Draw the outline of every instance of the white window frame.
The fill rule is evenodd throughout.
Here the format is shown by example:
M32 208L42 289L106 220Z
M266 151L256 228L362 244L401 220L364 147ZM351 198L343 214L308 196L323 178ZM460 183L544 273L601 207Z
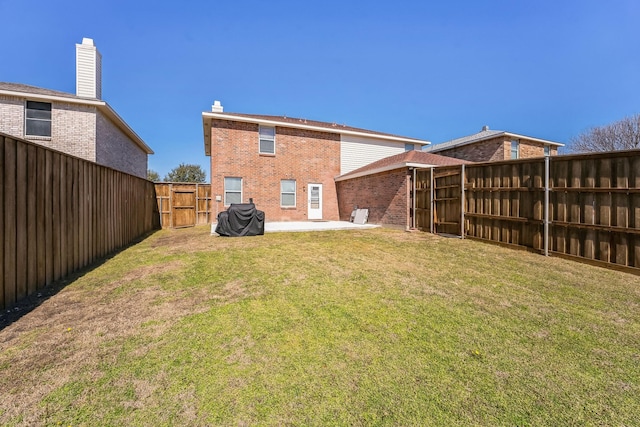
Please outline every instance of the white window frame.
M519 159L520 157L520 141L517 139L513 139L512 141L511 139L510 159Z
M280 182L280 206L283 208L295 208L297 205L297 183L295 179L282 179ZM294 202L293 205L287 205L283 204L283 195L286 195L284 194L289 194L289 195L293 194L294 198ZM283 183L286 182L292 182L294 191L293 192L287 192L283 191Z
M276 155L276 128L269 126L265 126L259 125L259 154ZM262 141L269 141L273 143L273 151L262 151ZM263 130L268 130L266 129L270 130L269 134L263 135Z
M240 202L238 203L242 203L243 197L243 179L240 177L224 177L224 182L223 180L224 186L224 206L229 206L232 204L227 201L227 194L229 193L240 194ZM227 182L228 178L230 181L231 179L236 180L240 180L240 191L234 190L227 190Z
M24 133L25 137L36 138L51 138L52 134L52 103L48 102L26 100L24 106ZM43 135L29 134L27 130L28 126L27 125L29 121L34 122L49 122L49 135ZM49 117L47 118L29 117L29 110L42 111L47 111L45 110L37 110L29 107L29 103L48 104L49 106Z
M551 155L551 146L549 145L544 145L543 152L545 157Z

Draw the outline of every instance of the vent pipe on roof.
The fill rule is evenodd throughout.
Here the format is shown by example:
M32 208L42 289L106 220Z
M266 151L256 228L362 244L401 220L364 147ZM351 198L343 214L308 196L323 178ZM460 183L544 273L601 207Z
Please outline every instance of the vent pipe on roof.
M489 126L487 125L486 125L482 127L482 131L487 131L489 130Z
M99 99L102 97L101 90L101 56L94 43L93 39L83 37L82 44L76 44L76 95L80 97Z
M215 100L213 105L212 106L212 110L210 111L217 113L222 113L223 111L223 106L222 106L220 101L219 100Z

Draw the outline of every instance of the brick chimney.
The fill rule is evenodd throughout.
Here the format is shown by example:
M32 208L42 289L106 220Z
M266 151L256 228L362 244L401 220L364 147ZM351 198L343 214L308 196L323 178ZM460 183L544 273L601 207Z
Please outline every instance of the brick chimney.
M76 95L80 97L102 99L101 86L101 55L95 46L93 39L83 37L82 44L76 44Z

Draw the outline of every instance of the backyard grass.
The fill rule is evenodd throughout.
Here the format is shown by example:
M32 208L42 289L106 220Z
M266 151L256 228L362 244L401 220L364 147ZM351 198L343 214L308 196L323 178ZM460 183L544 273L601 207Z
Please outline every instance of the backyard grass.
M384 229L305 233L280 233L248 238L210 237L208 228L160 231L74 279L57 294L0 331L0 425L432 425L580 425L640 425L640 277L572 262L470 241Z

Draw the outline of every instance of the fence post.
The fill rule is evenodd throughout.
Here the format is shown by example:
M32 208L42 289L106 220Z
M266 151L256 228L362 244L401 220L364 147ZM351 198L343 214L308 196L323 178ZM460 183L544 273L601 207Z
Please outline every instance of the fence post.
M199 190L198 183L196 183L195 188L195 225L199 225L199 199L200 201L199 194Z
M550 188L549 190L550 172L550 156L545 156L545 176L544 187L545 185L544 194L544 243L544 255L549 257L549 196Z
M169 185L169 210L170 208L169 217L169 227L173 229L173 185L171 182Z
M460 226L461 238L464 239L465 237L465 227L464 223L465 217L465 187L464 189L465 181L465 166L463 163L461 166L460 185L461 193L461 221Z
M411 228L415 230L416 224L416 184L417 173L415 168L413 168L412 193L412 203L411 224Z
M434 217L435 213L434 190L434 169L433 166L430 170L430 210L429 208L430 216L430 233L434 234Z

